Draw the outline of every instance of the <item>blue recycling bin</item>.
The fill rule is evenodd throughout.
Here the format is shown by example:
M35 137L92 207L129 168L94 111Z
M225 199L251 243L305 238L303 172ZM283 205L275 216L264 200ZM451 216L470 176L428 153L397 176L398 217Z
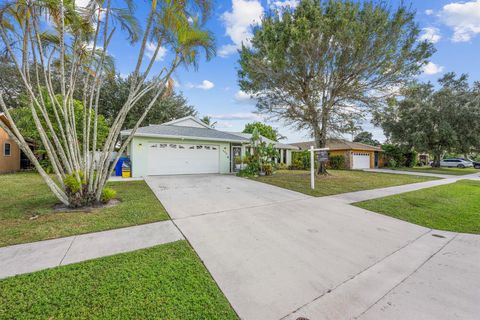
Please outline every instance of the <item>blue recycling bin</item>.
M130 161L128 157L120 157L120 158L117 163L115 167L115 176L122 176L122 169L124 162L129 163Z

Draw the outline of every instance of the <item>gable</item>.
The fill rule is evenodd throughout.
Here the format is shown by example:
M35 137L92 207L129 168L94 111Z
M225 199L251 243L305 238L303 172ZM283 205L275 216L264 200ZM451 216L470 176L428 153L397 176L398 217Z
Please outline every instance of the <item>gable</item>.
M194 120L189 118L190 119L184 119L174 123L171 123L171 125L179 126L192 127L201 128L205 128L205 125L203 125Z
M211 127L200 120L192 116L188 116L183 118L173 120L162 124L162 125L179 126L185 127L202 128L206 128L211 129Z

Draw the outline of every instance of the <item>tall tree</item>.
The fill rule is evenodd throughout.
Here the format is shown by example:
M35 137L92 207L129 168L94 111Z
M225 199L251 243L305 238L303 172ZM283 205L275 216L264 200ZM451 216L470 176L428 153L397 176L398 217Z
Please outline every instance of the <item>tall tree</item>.
M159 124L183 117L191 115L195 116L197 112L193 106L189 105L187 99L180 93L172 93L172 94L160 100L157 100L140 125L145 126L152 124ZM104 115L108 123L113 123L115 118L122 106L123 101L127 99L132 80L132 77L123 78L118 75L114 75L105 80L103 87L102 93L99 100L99 114ZM122 129L129 129L133 127L156 93L151 90L141 98L126 117ZM147 87L148 83L143 86Z
M255 97L259 111L283 120L297 129L309 131L316 142L316 147L325 147L327 137L334 132L344 132L347 121L371 108L380 106L396 87L405 83L418 73L428 57L433 53L433 46L427 42L419 42L419 29L414 20L415 13L403 5L394 10L384 3L368 2L323 0L302 0L297 8L271 12L264 17L251 42L251 47L243 46L240 55L239 81L241 89ZM326 173L325 166L321 163L317 172Z
M217 122L212 120L212 117L211 117L207 115L203 116L200 120L206 124L212 127L213 129L216 126Z
M392 100L388 106L376 112L374 119L383 129L385 134L390 141L398 145L421 152L431 153L434 157L433 166L439 166L441 158L446 152L460 153L467 154L475 150L480 150L480 92L477 85L470 87L465 74L457 78L454 73L448 73L439 80L440 88L436 91L431 83L417 84L405 90L401 100Z
M249 123L245 125L245 129L244 127L243 133L249 133L254 134L252 133L256 130L254 129L258 130L259 134L262 136L274 141L277 141L284 138L278 131L278 130L273 128L272 126L265 124L261 122L252 122L254 123Z
M0 125L19 146L28 157L57 198L66 205L89 205L100 201L109 176L119 158L155 103L169 96L173 88L171 74L182 64L195 66L202 49L208 58L213 54L212 36L203 28L211 3L207 0L176 1L154 0L149 4L142 30L135 14L134 1L91 0L85 7L76 6L77 1L51 0L47 1L17 0L4 3L0 9L0 36L4 50L20 75L28 96L28 104L36 127L52 166L55 178L47 174L33 154L18 127L0 93L0 106L10 123L10 128L0 121ZM137 56L133 63L132 79L128 94L111 125L103 146L99 145L99 100L105 79L111 74L107 52L114 35L121 29L129 42L139 42ZM120 141L120 132L128 115L141 99L150 92L154 93L133 127L130 136ZM80 123L83 140L78 139L78 122L74 104L77 87L81 87L83 110ZM152 70L161 48L167 48L172 53L156 74ZM147 59L145 52L149 41L154 44L155 50ZM49 17L55 32L51 33L42 18ZM110 155L118 145L119 151L117 158L110 164ZM99 162L92 161L92 152L100 151ZM47 112L46 99L53 107L53 116ZM58 73L57 79L52 76L53 69ZM73 180L79 187L70 188Z
M353 142L357 142L366 144L374 146L376 146L380 145L380 142L377 140L373 138L373 134L370 132L366 131L362 131L354 137Z

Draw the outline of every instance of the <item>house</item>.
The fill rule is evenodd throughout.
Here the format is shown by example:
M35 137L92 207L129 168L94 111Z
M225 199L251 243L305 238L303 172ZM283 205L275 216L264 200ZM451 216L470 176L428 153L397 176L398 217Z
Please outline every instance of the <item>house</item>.
M13 172L20 170L21 166L21 151L18 145L8 136L7 132L0 127L0 173L4 173ZM10 128L9 122L4 113L0 113L0 121L4 122Z
M346 167L350 169L363 169L383 167L383 152L380 147L368 145L362 143L352 142L340 139L327 139L326 148L329 148L329 156L343 155L345 158ZM306 150L315 145L314 141L294 143L290 145L297 146L300 150Z
M195 174L208 173L228 173L238 171L240 167L235 163L235 159L242 159L250 147L250 134L227 132L214 129L193 116L189 116L158 125L154 125L138 128L127 148L127 154L130 158L132 166L132 177L139 177L153 175ZM265 142L274 144L280 155L279 161L287 165L291 164L291 152L298 149L297 147L272 141L262 137ZM132 130L125 130L121 132L123 137L128 136Z

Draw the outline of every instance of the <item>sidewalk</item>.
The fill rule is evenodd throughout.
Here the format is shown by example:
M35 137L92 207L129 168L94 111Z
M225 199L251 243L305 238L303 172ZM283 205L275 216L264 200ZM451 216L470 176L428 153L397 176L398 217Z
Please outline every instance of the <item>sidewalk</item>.
M164 221L154 223L99 232L37 242L16 245L0 248L0 279L20 274L32 272L54 267L121 253L137 250L183 239L183 237L172 221Z
M346 193L323 197L319 197L318 199L330 199L349 204L356 202L364 201L388 196L433 187L453 183L459 180L469 179L470 180L480 180L478 172L473 174L458 176L449 175L448 178L417 183L403 185L383 188L359 191ZM408 173L412 175L416 173ZM375 172L379 172L376 169Z
M387 169L364 169L362 170L367 172L386 173L393 174L410 175L421 176L430 177L434 177L447 179L453 177L455 177L455 175L442 174L434 173L420 172L406 171Z

